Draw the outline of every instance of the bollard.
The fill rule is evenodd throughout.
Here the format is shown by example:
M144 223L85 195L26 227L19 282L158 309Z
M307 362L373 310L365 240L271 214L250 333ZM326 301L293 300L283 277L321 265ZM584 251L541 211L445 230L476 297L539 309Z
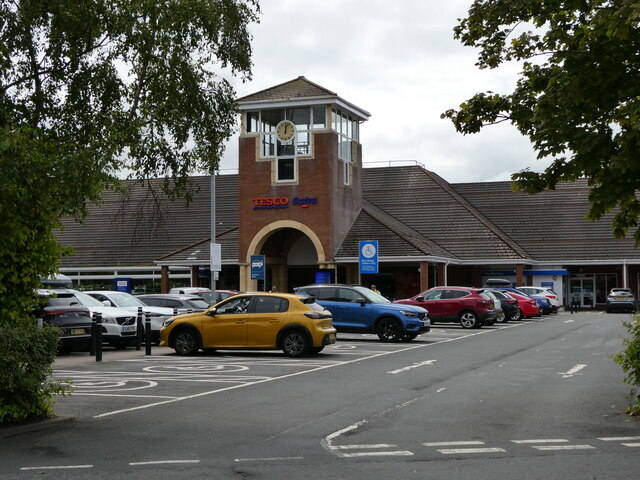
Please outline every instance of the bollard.
M97 330L96 325L96 315L98 314L93 314L92 317L92 323L90 341L90 348L89 352L90 356L95 356L96 354L96 334Z
M98 312L96 315L95 323L96 327L96 352L95 354L96 358L96 362L102 362L102 314Z
M146 313L145 318L145 354L147 355L151 355L151 323L150 315Z
M173 312L173 316L174 316L178 315L178 308L176 307L174 307Z
M142 332L143 328L142 315L142 307L138 307L136 325L137 325L136 338L136 351L140 351L141 350L142 340Z

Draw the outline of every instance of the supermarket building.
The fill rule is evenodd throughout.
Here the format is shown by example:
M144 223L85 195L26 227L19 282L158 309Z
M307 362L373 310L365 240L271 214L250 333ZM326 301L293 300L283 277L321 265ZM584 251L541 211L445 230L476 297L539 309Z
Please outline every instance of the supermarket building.
M219 289L260 290L276 284L281 292L322 279L344 283L376 284L387 298L404 298L436 285L482 286L488 278L507 278L517 285L550 285L566 302L573 294L586 309L603 304L611 287L627 286L638 292L640 257L632 238L615 239L611 233L610 214L597 223L585 221L589 190L585 180L559 184L557 189L533 196L511 191L511 182L484 182L451 184L419 164L364 169L360 131L371 114L327 89L302 77L238 99L241 122L238 174L215 176L215 244L220 244L220 265L214 266ZM62 261L61 272L71 277L80 288L110 288L124 284L134 292L154 290L167 291L171 286L210 285L211 263L211 177L198 176L190 178L197 189L189 206L182 201L150 203L150 186L128 181L129 195L108 191L99 206L91 206L85 226L66 219L59 239L76 250ZM378 241L378 274L361 274L359 241ZM265 281L252 279L251 258L263 254L266 262Z

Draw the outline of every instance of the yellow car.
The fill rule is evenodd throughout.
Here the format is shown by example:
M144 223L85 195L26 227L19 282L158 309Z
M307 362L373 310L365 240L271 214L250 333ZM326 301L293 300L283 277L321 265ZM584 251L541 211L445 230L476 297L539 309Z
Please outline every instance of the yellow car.
M333 326L331 313L316 303L314 297L282 293L249 293L234 296L218 303L204 312L175 316L165 320L160 331L160 345L172 348L180 355L192 355L202 349L208 352L220 349L237 349L241 348L264 349L282 349L286 356L293 357L319 353L326 345L336 343L336 330Z

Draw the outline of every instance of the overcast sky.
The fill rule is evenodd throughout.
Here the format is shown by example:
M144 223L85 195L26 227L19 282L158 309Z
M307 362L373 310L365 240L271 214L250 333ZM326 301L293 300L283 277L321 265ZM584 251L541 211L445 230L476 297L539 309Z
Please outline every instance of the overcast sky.
M457 18L465 17L472 0L395 0L261 0L261 23L250 28L253 34L253 78L251 82L232 81L239 97L303 76L371 113L371 118L360 127L364 164L378 165L392 161L417 161L450 182L509 180L510 174L528 167L541 172L547 165L546 161L537 160L528 140L508 123L487 127L481 133L467 136L457 133L449 120L440 119L440 114L448 108L455 108L475 93L489 90L499 93L509 93L515 85L519 69L518 65L507 65L493 71L479 70L475 65L477 52L452 38ZM221 169L238 168L237 134L228 143Z

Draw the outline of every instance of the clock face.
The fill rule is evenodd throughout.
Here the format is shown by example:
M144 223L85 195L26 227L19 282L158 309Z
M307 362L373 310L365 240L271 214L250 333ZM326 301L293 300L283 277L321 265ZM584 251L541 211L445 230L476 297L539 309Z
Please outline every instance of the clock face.
M279 122L276 128L276 134L279 140L283 142L287 142L292 140L295 134L295 125L291 121L286 120Z

